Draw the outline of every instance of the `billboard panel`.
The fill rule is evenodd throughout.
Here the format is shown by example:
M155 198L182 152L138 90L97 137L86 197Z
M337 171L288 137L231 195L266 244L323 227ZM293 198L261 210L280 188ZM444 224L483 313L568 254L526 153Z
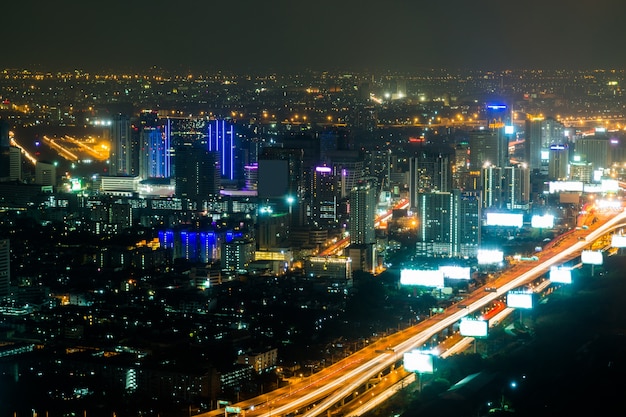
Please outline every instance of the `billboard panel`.
M602 265L603 263L603 256L602 251L583 250L581 254L581 261L583 264L598 265Z
M517 227L519 228L523 227L523 213L510 213L490 212L486 214L486 226L498 226Z
M430 352L414 350L404 354L403 359L405 369L410 372L417 372L421 374L430 374L434 373L434 358L432 353Z
M545 214L547 215L533 215L531 219L531 227L536 228L553 228L554 226L554 216L549 214Z
M433 287L444 287L444 275L442 271L438 270L426 270L404 269L401 270L400 281L401 285L415 285Z
M459 329L461 336L476 337L486 337L488 332L488 320L481 320L466 318L461 319Z
M471 271L470 267L450 266L440 266L439 269L443 274L444 278L455 279L462 279L469 280L471 277Z
M618 248L621 248L626 247L626 236L622 235L618 235L614 234L611 241L611 246Z
M480 264L495 264L503 262L504 258L503 252L501 250L483 249L479 249L477 252L477 262Z
M507 294L507 307L519 308L532 309L533 305L533 292L521 292L509 291Z
M557 267L553 266L550 270L550 273L549 277L550 281L559 283L572 284L571 272L571 268L561 267Z

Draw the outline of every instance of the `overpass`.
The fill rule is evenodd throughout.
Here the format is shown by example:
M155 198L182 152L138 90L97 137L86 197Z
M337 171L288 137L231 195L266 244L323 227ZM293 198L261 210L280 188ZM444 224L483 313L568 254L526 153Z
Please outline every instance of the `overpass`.
M462 318L475 312L504 295L509 291L528 284L549 271L552 266L563 264L576 258L597 239L617 228L626 220L626 212L622 210L611 216L606 215L588 229L576 230L572 233L568 233L540 253L539 260L533 263L519 264L505 271L501 275L487 285L494 288L487 291L482 287L468 295L463 301L452 306L443 312L408 328L380 339L329 367L303 379L299 382L236 404L229 408L233 413L257 417L275 417L298 414L304 417L316 417L322 414L330 415L333 407L355 397L360 389L368 386L373 378L378 378L401 363L404 354L414 349L427 344L439 334L450 328ZM229 412L223 408L200 414L203 417L220 416Z

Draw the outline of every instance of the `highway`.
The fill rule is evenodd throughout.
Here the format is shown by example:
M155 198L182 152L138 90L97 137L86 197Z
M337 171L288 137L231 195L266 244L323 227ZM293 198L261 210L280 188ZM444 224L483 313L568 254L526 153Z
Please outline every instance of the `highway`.
M245 416L267 417L298 414L304 417L314 417L327 412L337 403L351 396L373 378L381 375L401 361L404 354L429 342L434 336L457 323L460 319L481 309L512 290L528 285L550 270L551 266L561 265L578 257L582 251L588 249L594 240L613 230L626 220L626 211L615 212L598 213L598 220L587 229L576 230L569 232L552 242L539 255L538 261L518 264L502 272L500 276L488 283L489 291L482 287L469 294L464 300L440 313L406 329L382 338L333 365L294 384L235 405ZM200 416L217 416L225 413L224 408L200 414Z

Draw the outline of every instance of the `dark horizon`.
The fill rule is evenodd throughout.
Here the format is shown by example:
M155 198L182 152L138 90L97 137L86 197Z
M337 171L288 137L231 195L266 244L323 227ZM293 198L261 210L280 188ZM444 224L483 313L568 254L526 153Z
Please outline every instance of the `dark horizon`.
M297 71L307 68L325 70L412 71L419 68L455 68L488 70L517 69L613 69L626 68L626 56L619 53L626 45L626 36L621 30L620 18L626 14L626 3L615 0L553 2L527 1L522 4L489 0L473 3L456 0L423 4L398 0L384 3L371 0L336 2L322 0L309 4L277 0L265 5L249 0L241 0L233 4L211 2L204 5L185 0L174 3L157 0L146 4L114 0L99 3L68 0L56 4L35 0L30 2L11 2L3 6L5 42L2 63L3 68L37 68L43 71L148 69L155 66L166 70L199 72L221 70L238 72Z

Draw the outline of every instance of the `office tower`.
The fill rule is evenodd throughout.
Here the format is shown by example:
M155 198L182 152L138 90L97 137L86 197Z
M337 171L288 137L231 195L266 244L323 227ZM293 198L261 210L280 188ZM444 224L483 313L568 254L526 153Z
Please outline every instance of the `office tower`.
M112 176L121 175L128 176L137 175L137 163L133 158L137 153L133 148L133 144L130 118L125 115L118 114L112 120L110 132L110 157L109 155L110 167L109 171Z
M217 152L220 156L220 174L223 179L231 181L235 180L238 174L236 166L237 160L237 146L234 125L226 120L214 120L209 123L207 127L207 141L208 151Z
M12 146L9 149L9 181L22 181L22 155L21 151L18 147Z
M469 132L468 144L470 153L469 158L470 171L478 171L487 163L494 166L503 167L508 165L508 137L504 133L504 128L496 129L483 129L473 130Z
M524 155L524 160L528 165L531 172L538 172L543 174L547 174L549 157L549 149L551 145L560 144L564 143L565 133L564 125L553 118L533 115L527 115L525 126Z
M575 153L579 157L592 165L593 170L610 167L610 142L607 136L602 134L597 134L590 136L588 136L577 139L574 147Z
M372 178L367 178L358 182L356 186L351 191L349 201L349 231L351 244L361 245L373 244L376 242L374 225L376 213L376 208L378 196L376 180Z
M418 256L428 257L439 256L452 257L475 256L480 243L480 227L481 205L478 192L463 192L458 189L451 192L436 192L420 193L418 197L418 228L417 235L418 241L416 247Z
M432 192L436 191L447 192L451 190L452 184L452 163L454 152L453 148L441 149L424 147L415 152L415 156L409 159L409 199L412 207L416 208L416 201L418 193L423 192Z
M452 189L463 189L467 188L467 177L469 173L469 147L467 143L456 144L454 150L454 154L452 164Z
M497 209L502 208L503 201L502 196L502 192L503 168L486 164L481 170L481 186L480 190L481 192L482 208L495 208Z
M244 166L244 189L249 190L258 190L258 163L256 162L251 164Z
M53 163L43 161L37 161L35 168L35 183L39 185L50 186L57 186L56 167Z
M170 124L169 118L165 124L160 124L156 126L147 125L143 127L140 133L140 139L141 149L139 161L139 175L142 179L155 178L169 178L171 174Z
M175 193L178 198L185 198L197 204L197 209L199 210L203 207L203 202L214 200L218 198L220 194L220 180L219 153L208 151L204 145L199 142L195 142L180 145L176 147L174 159L176 168L174 177L175 179Z
M319 227L327 227L337 224L337 194L336 177L331 167L325 166L319 166L314 168L311 177L312 183L310 197L310 215L312 224Z
M549 151L548 180L565 180L568 178L569 168L569 146L568 142L563 144L550 144Z
M503 195L503 206L509 209L517 209L528 210L530 201L530 171L525 163L521 163L504 168Z
M0 242L0 300L7 298L10 294L10 243L9 239L1 239Z
M327 154L329 158L329 163L337 177L338 197L342 199L349 197L349 193L359 180L361 180L365 174L365 164L363 155L360 151L338 150Z

